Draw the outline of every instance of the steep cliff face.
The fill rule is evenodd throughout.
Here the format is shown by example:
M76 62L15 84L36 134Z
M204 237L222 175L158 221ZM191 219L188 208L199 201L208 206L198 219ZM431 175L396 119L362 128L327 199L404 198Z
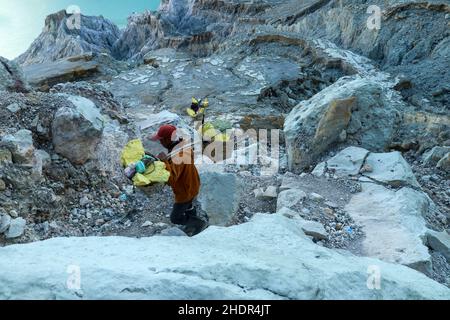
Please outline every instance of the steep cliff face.
M377 62L381 68L395 75L400 75L408 80L407 88L403 88L403 95L414 105L421 107L421 99L425 98L442 107L443 111L448 112L448 103L450 96L446 84L450 83L450 73L444 72L450 64L450 6L447 1L372 1L370 5L379 6L381 15L378 29L369 28L368 24L374 16L374 12L368 13L369 4L358 1L346 0L348 1L323 1L323 7L316 6L316 10L302 11L294 10L292 14L281 17L273 23L278 29L298 33L308 37L327 39L335 43L339 46L365 56Z
M117 26L108 20L102 17L92 17L80 15L79 20L74 16L69 14L64 10L48 16L46 19L43 31L37 39L33 42L28 50L15 60L22 65L28 65L52 61L71 56L80 55L87 52L100 53L106 53L110 54L113 45L119 37L120 31Z
M113 50L112 51L114 56L119 59L130 59L137 56L143 51L147 51L155 49L161 46L161 39L163 39L165 35L164 29L162 23L157 15L156 15L148 11L142 14L137 14L129 17L127 27L123 32L121 36L113 46Z
M152 50L162 48L183 48L197 56L205 56L214 52L229 35L241 32L245 34L247 30L244 26L264 23L265 19L259 19L258 15L270 9L281 1L263 2L252 2L220 0L168 0L162 2L158 12L154 13L147 12L143 14L134 16L129 19L129 24L121 37L114 47L116 57L123 59L139 59Z

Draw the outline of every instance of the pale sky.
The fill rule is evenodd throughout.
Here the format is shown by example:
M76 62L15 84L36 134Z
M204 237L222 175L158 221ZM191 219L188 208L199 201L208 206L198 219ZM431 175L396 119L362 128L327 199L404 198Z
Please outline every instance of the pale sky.
M116 0L0 0L0 56L12 59L25 52L31 43L41 32L47 15L69 7L71 5L76 5L81 9L81 13L87 15L102 15L123 27L126 23L126 17L133 12L141 12L146 9L155 10L159 4L160 0L134 0L130 1Z

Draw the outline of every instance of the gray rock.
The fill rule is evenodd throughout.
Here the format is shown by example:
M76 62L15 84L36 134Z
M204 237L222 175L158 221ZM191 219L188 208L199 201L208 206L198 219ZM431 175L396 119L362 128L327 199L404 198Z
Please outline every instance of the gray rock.
M313 201L320 202L324 200L324 197L319 194L315 193L312 193L308 195L309 199Z
M339 207L339 205L331 201L327 201L326 200L325 205L331 208L335 209Z
M28 92L30 88L29 87L24 77L22 69L14 62L6 59L0 56L0 91L6 90L16 92Z
M338 177L357 175L363 165L364 161L369 153L369 151L365 149L357 147L348 147L340 152L335 156L330 159L325 164L320 164L314 169L315 175L321 175L320 172L323 172L322 166L326 166L327 170L334 173Z
M450 147L440 147L439 146L432 148L430 151L426 152L423 156L423 161L425 164L429 164L436 165L446 154L450 152Z
M365 175L377 181L384 182L396 187L408 185L420 188L420 186L410 166L402 156L400 152L397 151L389 153L370 153L365 162L372 168L372 172L365 173Z
M39 161L42 165L42 168L47 168L51 163L51 158L49 154L46 151L42 150L36 150L34 154L35 157L39 159Z
M301 211L302 213L307 215L311 214L311 210L307 208L302 208Z
M47 62L25 66L24 71L26 78L31 85L45 89L47 89L57 84L87 78L99 72L99 63L90 56L88 55L83 55L81 56L76 56L58 60L54 62Z
M265 189L261 188L254 190L255 196L256 198L261 199L268 199L268 200L272 199L277 198L278 193L277 192L277 187L273 186L268 186L265 191L263 190Z
M11 223L11 217L7 214L1 214L0 217L0 234L1 234L8 230L9 227Z
M281 209L277 211L277 215L278 214L282 215L290 219L292 219L298 217L298 213L293 210L290 209L286 207L282 207Z
M363 147L370 149L381 149L388 145L393 134L394 125L399 117L396 108L400 102L393 101L391 92L374 80L348 77L340 80L320 92L309 100L301 102L298 106L293 109L286 119L284 128L290 169L301 170L314 163L329 147L338 141L340 132L358 119L363 120L365 124L358 132L353 135L353 139L357 139Z
M13 218L17 218L18 216L18 215L17 211L13 210L12 209L9 213L9 215Z
M162 231L160 233L161 236L176 237L180 237L187 236L187 234L180 229L176 227L172 227L172 228L165 229Z
M24 129L19 131L13 135L8 135L4 137L1 141L0 145L4 147L8 148L12 155L12 159L15 163L24 164L22 163L28 164L32 163L34 155L35 150L33 144L32 132Z
M362 192L353 196L345 207L345 211L352 217L356 224L361 225L365 236L363 243L363 254L372 257L378 258L387 261L406 265L426 273L430 271L430 256L427 249L422 240L427 230L424 218L432 201L422 192L405 187L397 191L387 189L382 186L371 183L363 183Z
M53 142L56 152L65 157L75 164L83 164L93 157L96 147L100 141L104 127L103 118L99 111L91 100L77 96L70 96L69 99L75 106L75 108L64 107L58 110L52 124Z
M91 203L91 200L86 196L85 196L81 198L79 203L81 207L84 207L90 203Z
M326 162L322 162L317 165L311 173L313 175L319 177L321 177L325 175L327 167L326 166Z
M450 264L450 235L446 232L438 232L430 230L428 230L426 234L427 244L429 246L434 250L440 252L447 260Z
M296 175L290 172L287 172L287 173L283 175L282 182L280 188L280 192L283 191L290 189L299 189L301 186L298 181L299 179L299 175Z
M277 212L283 208L284 207L288 208L292 208L300 202L304 200L307 196L305 192L299 189L289 189L279 193L277 201Z
M295 223L299 226L306 236L310 236L314 239L321 240L327 239L328 235L325 229L321 223L313 221L303 219L296 211L292 210L287 207L283 207L275 214L282 215L290 219L295 219Z
M450 170L450 152L449 152L438 162L436 167L442 170L449 172Z
M15 103L8 105L7 108L11 113L17 113L21 109L19 104Z
M259 188L254 190L254 194L257 199L259 199L263 198L264 190L263 188Z
M145 222L140 226L144 228L147 227L153 226L153 223L151 221L147 221Z
M324 227L321 223L313 221L304 220L300 222L301 228L305 234L305 235L313 237L315 239L320 240L324 240L328 238L328 235Z
M57 196L56 195L53 190L49 188L42 187L38 189L35 194L36 200L44 204L49 205L54 204L58 201L59 197Z
M201 188L198 200L203 211L207 213L209 217L209 221L211 225L225 226L231 222L237 212L239 206L239 202L241 198L241 185L239 179L236 175L229 173L207 172L203 172L200 174L201 180Z
M49 227L52 229L59 229L59 226L57 222L55 221L53 221L49 223Z
M12 155L10 151L6 149L0 149L0 164L4 162L8 162L11 163L12 161Z
M6 184L3 179L0 179L0 192L5 191L6 189Z
M449 299L450 289L411 269L400 265L388 263L375 259L345 254L313 244L304 234L297 223L280 215L269 215L257 214L250 222L228 228L211 227L188 241L183 237L154 237L137 239L122 237L108 237L58 238L36 243L9 246L1 249L0 270L0 288L8 287L8 291L0 290L0 299L115 299L169 299L242 299L246 300L263 299L289 299L294 300L325 299L414 299ZM67 282L67 272L61 272L74 262L90 272L82 272L82 292L69 290L63 284ZM374 269L381 270L381 287L374 291L367 273ZM20 273L11 261L20 261ZM249 289L236 288L236 282L241 287ZM191 257L186 260L179 257Z
M11 220L9 228L5 234L5 238L10 239L17 238L22 236L25 230L26 223L25 219L18 217L20 218L13 219Z

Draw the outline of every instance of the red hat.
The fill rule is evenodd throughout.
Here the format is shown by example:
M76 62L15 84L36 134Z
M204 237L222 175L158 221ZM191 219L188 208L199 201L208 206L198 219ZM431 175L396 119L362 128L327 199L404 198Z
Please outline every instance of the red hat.
M151 138L152 141L159 141L165 138L171 139L173 134L177 129L175 126L171 125L164 125L160 127L157 133L157 134L152 137Z

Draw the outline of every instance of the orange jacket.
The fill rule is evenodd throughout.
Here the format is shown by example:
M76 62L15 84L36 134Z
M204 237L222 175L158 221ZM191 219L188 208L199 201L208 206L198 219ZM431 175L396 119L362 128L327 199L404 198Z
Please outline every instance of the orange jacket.
M183 148L186 143L182 142L176 146L172 152L173 154L168 160L164 161L167 169L170 173L170 177L168 183L171 186L175 196L175 203L186 203L191 201L199 194L200 186L200 178L194 163L194 156L192 148L189 147Z

